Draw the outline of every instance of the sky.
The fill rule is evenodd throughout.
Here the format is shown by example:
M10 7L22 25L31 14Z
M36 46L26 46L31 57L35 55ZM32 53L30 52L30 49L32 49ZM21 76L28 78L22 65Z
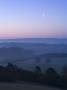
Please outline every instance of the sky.
M35 37L44 38L67 38L67 0L0 0L0 38L31 38Z

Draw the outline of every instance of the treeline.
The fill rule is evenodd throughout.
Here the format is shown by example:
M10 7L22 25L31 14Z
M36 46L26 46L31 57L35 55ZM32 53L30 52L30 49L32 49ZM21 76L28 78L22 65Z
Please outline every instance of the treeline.
M63 88L67 88L67 67L64 67L61 74L57 74L59 73L55 72L57 71L52 68L49 68L45 71L47 72L42 73L41 68L38 66L37 65L34 69L34 71L23 70L23 69L17 67L17 66L10 63L8 63L8 65L4 67L2 66L0 66L0 82L17 82L21 81L22 82L23 81L28 82L32 82L44 85L55 87Z

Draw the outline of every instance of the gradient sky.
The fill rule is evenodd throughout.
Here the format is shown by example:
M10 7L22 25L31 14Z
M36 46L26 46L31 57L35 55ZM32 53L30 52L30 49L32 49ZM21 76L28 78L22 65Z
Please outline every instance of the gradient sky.
M45 37L49 38L50 37L67 38L67 0L0 0L0 38L18 38L27 37L25 38L30 37Z

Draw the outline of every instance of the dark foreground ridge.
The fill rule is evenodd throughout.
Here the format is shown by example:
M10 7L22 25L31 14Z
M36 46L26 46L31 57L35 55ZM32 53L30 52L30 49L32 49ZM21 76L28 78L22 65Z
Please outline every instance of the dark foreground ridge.
M14 83L21 82L29 82L30 83L31 82L36 83L40 85L44 85L53 87L66 88L67 88L67 68L65 68L67 67L63 68L63 70L61 74L59 74L52 68L47 68L49 69L45 71L47 72L43 73L41 72L41 68L38 66L35 67L34 72L26 70L24 70L20 68L17 67L17 66L10 63L8 63L8 65L4 67L2 66L0 66L0 82L10 82Z

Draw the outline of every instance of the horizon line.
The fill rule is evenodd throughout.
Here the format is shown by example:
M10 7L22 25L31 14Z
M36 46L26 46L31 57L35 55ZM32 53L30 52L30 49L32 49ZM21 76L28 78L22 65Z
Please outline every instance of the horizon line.
M0 40L16 40L27 39L67 39L67 38L54 38L48 37L50 38L40 37L27 37L29 38L25 37L23 38L1 38Z

